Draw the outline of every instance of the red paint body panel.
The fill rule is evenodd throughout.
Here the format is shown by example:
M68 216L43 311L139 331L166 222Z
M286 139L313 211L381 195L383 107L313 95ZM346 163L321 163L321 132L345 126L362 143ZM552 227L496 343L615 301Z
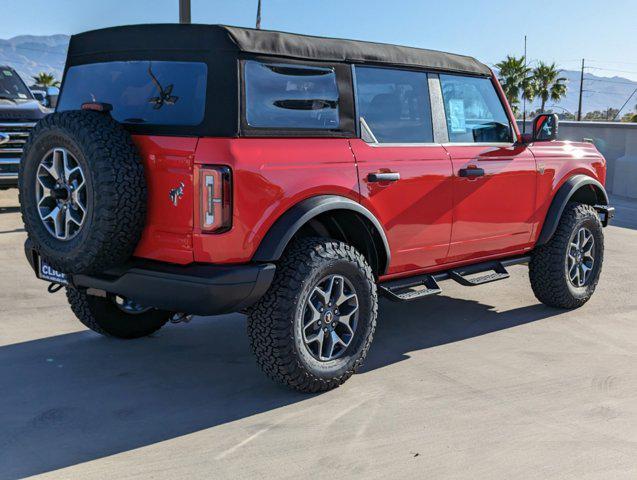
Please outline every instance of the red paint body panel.
M529 145L394 145L372 146L359 139L318 138L185 138L150 136L133 136L144 162L148 187L148 209L147 224L135 256L179 264L198 262L228 264L249 262L273 223L285 212L302 200L317 195L339 195L358 201L375 215L384 227L392 257L387 274L381 280L446 269L457 266L522 253L532 248L540 233L547 211L556 192L566 180L576 174L588 175L604 183L606 162L592 144L567 142L540 142ZM232 228L224 233L203 233L200 228L199 168L206 165L226 165L232 169ZM367 179L369 172L400 172L400 181L370 184ZM485 169L485 176L472 179L458 177L458 170L471 165ZM184 183L183 197L174 206L169 197L170 190L178 187ZM513 122L512 115L496 79L493 83Z
M192 263L194 259L192 238L193 232L193 205L195 200L193 185L193 162L198 140L194 138L164 137L157 136L134 136L133 139L141 155L144 164L148 194L146 227L134 255L140 257L180 264ZM170 199L169 194L171 189L179 187L180 183L184 183L183 196L175 207Z
M536 188L536 170L535 159L525 145L505 146L493 146L477 145L465 146L445 145L451 156L454 174L453 188L454 218L448 261L453 262L468 260L477 260L495 254L503 254L529 247L535 214ZM476 167L484 170L485 175L481 177L465 178L459 176L459 170L469 167Z
M558 189L571 177L578 174L583 174L594 178L604 185L606 178L606 161L593 144L567 141L554 141L552 142L539 142L529 145L529 149L535 156L538 168L538 188L537 193L535 227L532 240L537 241L547 213L553 198Z
M310 139L292 138L278 139L254 138L223 139L201 138L195 156L195 163L205 165L221 164L231 166L233 178L233 225L229 231L221 234L206 234L195 228L193 238L195 262L240 263L249 261L272 224L287 210L302 200L313 196L331 194L343 196L357 201L359 196L357 171L351 149L347 139Z
M414 146L371 146L359 139L352 139L351 145L358 164L361 189L361 203L375 215L384 227L393 257L387 274L401 273L442 264L446 260L451 232L452 216L452 171L450 157L441 145ZM400 173L400 180L396 182L371 183L367 181L367 174L390 171Z

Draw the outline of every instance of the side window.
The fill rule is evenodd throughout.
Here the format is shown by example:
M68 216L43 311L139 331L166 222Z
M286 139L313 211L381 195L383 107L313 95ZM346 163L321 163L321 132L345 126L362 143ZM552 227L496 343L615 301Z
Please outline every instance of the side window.
M490 79L464 76L447 75L441 74L440 80L447 120L448 133L450 142L508 143L514 141L511 126L503 106Z
M339 97L335 69L291 64L268 64L255 61L246 61L244 65L245 100L245 118L248 125L259 128L302 129L339 129Z
M370 67L355 67L357 106L363 132L363 138L369 141L383 143L433 143L433 134L427 74L422 72Z

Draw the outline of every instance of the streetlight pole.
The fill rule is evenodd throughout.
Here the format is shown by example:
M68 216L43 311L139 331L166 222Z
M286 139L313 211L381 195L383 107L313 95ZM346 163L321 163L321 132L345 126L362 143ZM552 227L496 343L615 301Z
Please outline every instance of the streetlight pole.
M191 0L179 0L179 23L184 24L191 24Z
M261 0L258 0L257 14L256 19L256 29L260 29L261 27Z

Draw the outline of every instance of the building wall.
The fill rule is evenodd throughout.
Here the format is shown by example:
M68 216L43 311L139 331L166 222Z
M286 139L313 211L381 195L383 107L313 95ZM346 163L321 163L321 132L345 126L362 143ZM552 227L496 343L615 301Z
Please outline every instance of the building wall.
M563 140L582 141L586 139L592 141L598 149L606 158L608 171L606 187L609 192L631 198L637 198L637 123L601 122L589 122L559 121L558 137ZM531 133L531 122L527 120L526 132ZM518 122L521 130L523 122Z

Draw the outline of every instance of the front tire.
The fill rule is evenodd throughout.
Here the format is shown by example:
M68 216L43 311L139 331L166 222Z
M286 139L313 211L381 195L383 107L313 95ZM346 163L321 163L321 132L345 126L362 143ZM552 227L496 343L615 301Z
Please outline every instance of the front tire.
M248 331L252 349L262 370L273 380L303 392L327 391L344 383L363 363L373 338L377 315L377 290L372 271L362 254L352 247L342 242L319 238L299 239L286 251L278 267L272 286L260 301L249 310Z
M569 202L563 213L556 232L548 243L536 249L529 266L529 275L534 294L542 303L553 307L571 309L580 307L590 299L596 288L602 268L604 249L604 240L601 222L594 208L589 205Z
M150 335L160 329L170 318L171 313L153 309L145 309L131 302L118 302L119 298L111 297L101 297L88 295L85 291L69 287L66 291L68 301L72 310L81 323L93 331L102 335L125 339L134 339Z

